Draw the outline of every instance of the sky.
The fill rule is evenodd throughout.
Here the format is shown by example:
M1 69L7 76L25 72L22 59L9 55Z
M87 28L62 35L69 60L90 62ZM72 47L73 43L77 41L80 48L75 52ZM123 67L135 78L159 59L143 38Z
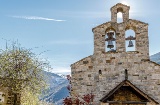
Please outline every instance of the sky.
M4 49L6 44L11 44L14 40L21 44L22 47L29 49L31 48L33 52L48 60L53 69L51 71L55 73L59 73L70 72L70 65L75 62L83 58L93 54L93 37L92 28L97 26L108 21L110 21L111 17L110 8L117 3L123 3L130 6L130 19L135 19L149 24L149 37L150 55L160 52L160 30L159 32L160 26L160 0L0 0L0 48Z

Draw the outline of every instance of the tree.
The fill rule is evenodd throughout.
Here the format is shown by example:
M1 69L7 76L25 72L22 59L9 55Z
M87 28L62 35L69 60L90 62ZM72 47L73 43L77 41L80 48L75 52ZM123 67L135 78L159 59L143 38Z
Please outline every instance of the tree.
M38 104L39 102L38 95L36 95L31 92L27 89L24 89L22 93L21 94L21 104L26 105L40 105Z
M90 94L85 94L87 95L72 97L74 96L70 97L66 97L63 101L63 104L66 105L93 105L93 102L94 96L91 92Z
M21 104L24 105L53 105L53 103L51 103L41 100L38 99L39 96L30 92L30 91L26 89L22 92L24 93L21 93Z
M31 52L31 50L20 47L19 45L14 43L11 47L7 48L4 50L1 49L0 54L0 79L1 79L0 83L1 87L9 87L9 89L13 92L15 97L14 104L17 105L16 103L16 99L17 99L16 93L20 93L25 90L23 89L29 90L31 94L36 94L40 92L46 85L46 83L43 77L43 70L44 70L49 67L49 63L47 61L41 60L41 59L37 57L37 55Z
M77 95L78 96L70 96L69 98L69 96L64 99L63 102L64 105L93 105L93 100L95 95L94 95L91 93L81 96ZM71 84L71 76L69 75L67 75L67 79L69 82L69 84L66 88L70 91L71 91L71 87L72 89Z

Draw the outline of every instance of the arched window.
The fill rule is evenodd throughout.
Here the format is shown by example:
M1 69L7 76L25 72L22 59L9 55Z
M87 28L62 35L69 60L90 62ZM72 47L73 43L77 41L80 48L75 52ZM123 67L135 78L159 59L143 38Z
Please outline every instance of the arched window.
M123 9L122 8L118 8L117 11L117 23L119 23L123 22Z
M106 48L105 46L105 51L108 52L108 51L111 52L115 52L116 50L116 42L115 31L111 29L110 30L106 32L105 39L105 44Z
M123 16L122 12L118 12L117 15L117 23L119 23L123 22Z
M125 39L126 39L125 43L126 51L135 51L136 46L135 37L135 32L133 30L129 29L130 30L126 30L125 35Z

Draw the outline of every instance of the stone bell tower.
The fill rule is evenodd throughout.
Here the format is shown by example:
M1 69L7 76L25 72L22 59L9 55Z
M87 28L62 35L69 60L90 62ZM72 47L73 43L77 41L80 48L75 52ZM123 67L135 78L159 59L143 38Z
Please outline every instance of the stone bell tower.
M95 95L95 97L93 101L93 105L97 105L101 104L106 105L122 105L159 105L160 101L160 65L150 61L149 56L149 52L148 29L148 24L134 19L129 19L129 13L130 7L123 4L119 3L111 7L111 21L102 24L92 29L94 36L94 51L93 55L91 55L76 62L71 65L71 73L72 77L71 82L72 87L71 94L73 96L78 96L76 95L82 96L88 93L91 93ZM129 41L129 47L135 46L135 51L127 51L126 45L126 41ZM121 11L122 15L123 21L119 23L117 21L117 13ZM125 32L130 29L135 32L135 36L131 35L127 37ZM135 45L133 45L132 41L135 41ZM107 50L108 47L111 50Z
M135 33L135 43L136 41L135 49L139 54L140 52L142 57L143 55L143 59L149 59L149 50L148 33L148 24L146 23L131 19L129 19L129 11L130 7L126 5L120 3L118 4L117 4L111 8L111 21L108 22L101 25L97 27L93 28L94 38L94 54L101 53L102 53L106 52L105 37L110 30L114 31L116 39L116 52L126 52L125 42L127 38L125 36L125 31L132 29ZM123 22L119 23L117 23L117 13L120 12L122 13Z

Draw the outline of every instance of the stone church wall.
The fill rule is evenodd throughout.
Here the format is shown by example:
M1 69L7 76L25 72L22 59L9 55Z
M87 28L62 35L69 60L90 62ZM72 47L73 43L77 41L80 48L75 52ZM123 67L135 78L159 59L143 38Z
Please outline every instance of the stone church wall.
M128 52L123 54L121 53L111 53L101 54L101 57L98 59L94 59L93 55L89 57L80 61L76 64L72 66L72 87L73 91L71 93L75 95L82 95L93 92L92 93L96 95L95 100L98 101L106 94L110 91L121 82L125 79L124 70L126 69L128 70L129 80L134 84L140 89L147 94L159 102L160 102L160 66L157 64L151 61L140 59L137 52ZM100 75L98 70L102 70L102 74ZM93 65L92 61L93 63L94 61L94 67Z
M71 82L72 88L71 95L74 96L82 95L90 93L93 93L95 96L94 102L98 105L100 99L103 97L120 83L125 79L125 74L124 72L126 68L128 71L128 80L132 82L138 88L158 102L160 103L160 65L157 64L149 60L149 52L148 29L148 24L143 22L131 19L129 19L129 11L130 7L119 3L111 8L111 21L107 22L96 27L92 30L94 34L94 54L79 61L71 65L71 73L72 77ZM135 51L132 51L126 52L125 41L125 31L127 30L130 29L134 30L136 39ZM106 51L105 39L106 33L110 30L111 30L115 32L116 38L116 51L114 52ZM123 13L123 22L121 23L117 23L117 12L119 11ZM154 105L152 102L147 104L148 105Z

